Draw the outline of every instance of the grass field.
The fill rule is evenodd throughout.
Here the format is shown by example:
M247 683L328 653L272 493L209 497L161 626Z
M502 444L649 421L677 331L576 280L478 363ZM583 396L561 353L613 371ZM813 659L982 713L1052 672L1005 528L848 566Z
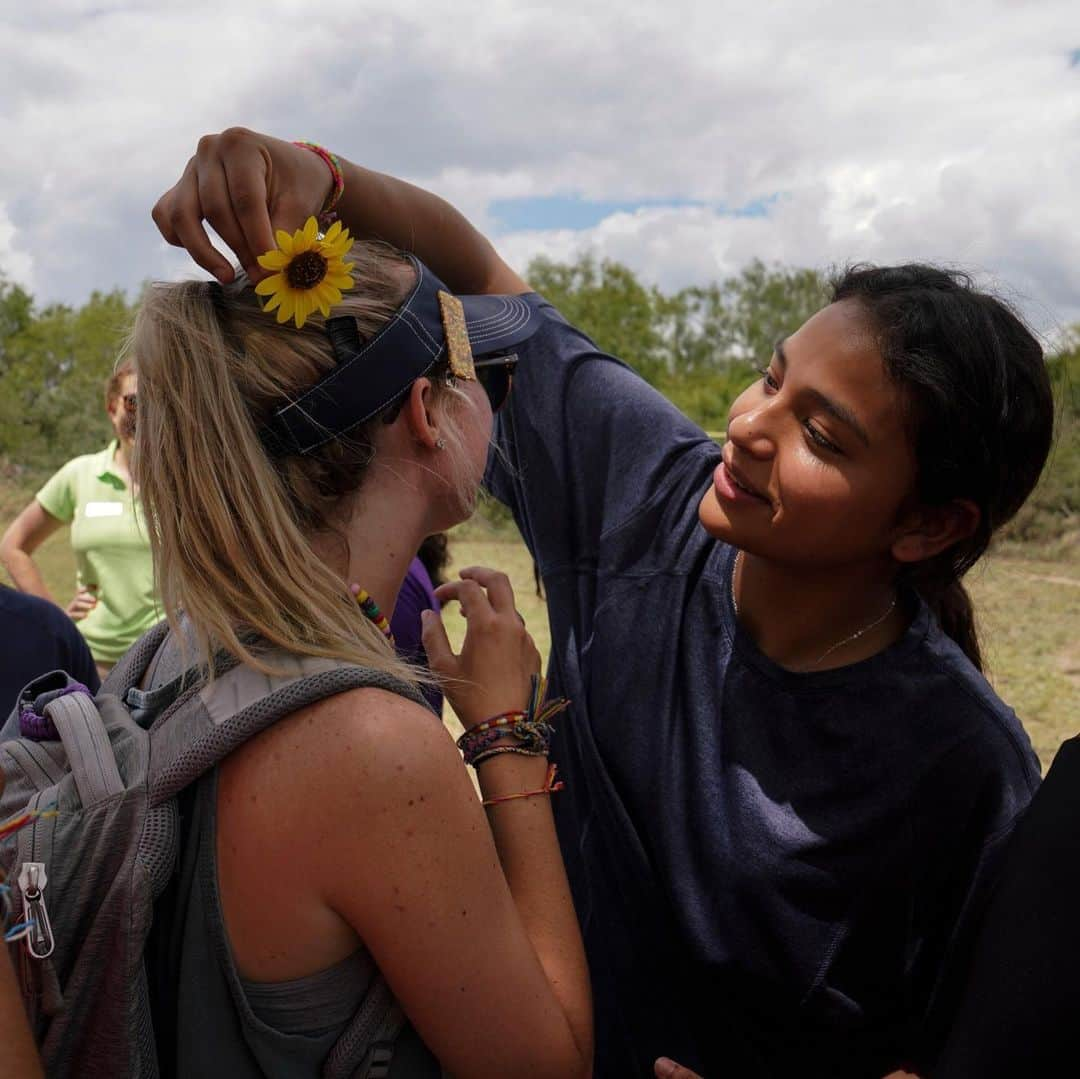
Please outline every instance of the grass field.
M1080 730L1080 562L1075 545L1062 547L1056 559L1026 557L1023 551L1012 550L989 557L969 575L968 584L975 601L989 675L999 694L1016 710L1026 726L1045 769L1061 741ZM532 561L522 544L497 533L486 536L482 526L473 525L453 540L451 572L472 564L489 565L507 572L513 582L519 606L542 653L547 654L550 640L543 602L535 594ZM46 580L56 596L65 600L71 595L74 570L65 529L45 543L37 556ZM465 629L455 607L446 613L448 632L457 645Z

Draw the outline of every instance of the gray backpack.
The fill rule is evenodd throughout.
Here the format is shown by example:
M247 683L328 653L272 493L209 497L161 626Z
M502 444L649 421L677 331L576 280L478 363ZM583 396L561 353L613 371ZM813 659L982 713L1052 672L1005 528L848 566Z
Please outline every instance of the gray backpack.
M315 701L355 688L376 686L424 703L417 689L384 673L327 660L272 654L290 673L272 678L219 657L211 683L192 669L166 685L171 703L156 713L138 686L169 635L165 623L146 633L111 672L96 699L59 671L28 685L0 737L0 763L7 781L0 803L0 824L30 810L57 809L18 832L0 851L17 918L35 923L26 937L15 945L24 998L48 1075L145 1079L159 1075L144 952L157 900L169 885L178 863L180 830L177 796L240 745L281 718ZM376 1078L386 1075L404 1018L385 981L377 975L356 1015L332 1050L323 1075Z

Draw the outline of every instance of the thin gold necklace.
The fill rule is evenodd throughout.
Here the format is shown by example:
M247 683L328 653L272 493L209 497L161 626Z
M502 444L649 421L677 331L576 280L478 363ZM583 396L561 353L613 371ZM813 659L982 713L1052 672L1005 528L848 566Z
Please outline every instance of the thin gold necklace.
M815 662L804 669L808 671L815 669L830 655L845 645L856 640L885 621L895 608L897 600L895 594L892 600L884 612L875 619L855 632L834 644L821 654ZM732 602L736 618L739 614L739 609L735 594L735 579L743 552L739 549L734 560L730 582Z

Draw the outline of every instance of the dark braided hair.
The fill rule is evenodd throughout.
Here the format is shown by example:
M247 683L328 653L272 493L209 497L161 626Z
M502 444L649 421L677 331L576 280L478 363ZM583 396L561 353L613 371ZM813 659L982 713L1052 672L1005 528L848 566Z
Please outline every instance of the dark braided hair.
M1015 515L1037 483L1051 447L1054 410L1051 385L1041 346L1019 316L1004 301L976 289L967 273L918 264L891 267L853 266L833 281L832 301L856 300L872 325L888 376L902 389L917 468L917 496L924 505L944 505L955 499L970 499L981 513L974 533L928 561L905 567L904 578L924 598L945 630L981 671L982 665L972 606L961 579L986 550L994 533Z

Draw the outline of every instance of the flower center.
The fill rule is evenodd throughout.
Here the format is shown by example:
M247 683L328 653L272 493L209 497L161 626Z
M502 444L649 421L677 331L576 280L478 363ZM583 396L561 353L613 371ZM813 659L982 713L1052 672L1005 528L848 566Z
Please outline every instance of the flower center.
M327 260L318 252L314 250L309 250L298 255L291 260L286 270L286 277L290 286L296 289L309 289L319 284L326 275L328 268Z

